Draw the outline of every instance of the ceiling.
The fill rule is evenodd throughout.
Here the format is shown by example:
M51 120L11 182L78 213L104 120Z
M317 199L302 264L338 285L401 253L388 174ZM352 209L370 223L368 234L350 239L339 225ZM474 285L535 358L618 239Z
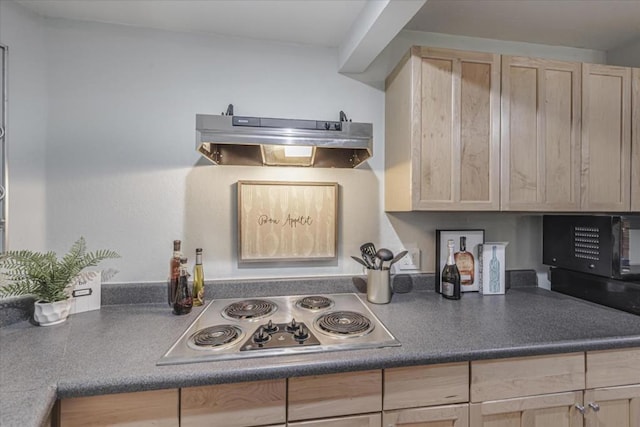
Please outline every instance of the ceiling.
M340 71L362 72L402 29L602 50L608 50L640 39L640 0L132 0L126 1L103 0L15 0L44 16L120 24L174 31L220 34L257 39L340 48Z
M435 32L486 38L585 48L597 50L608 50L640 38L640 0L429 0L404 28L412 30Z

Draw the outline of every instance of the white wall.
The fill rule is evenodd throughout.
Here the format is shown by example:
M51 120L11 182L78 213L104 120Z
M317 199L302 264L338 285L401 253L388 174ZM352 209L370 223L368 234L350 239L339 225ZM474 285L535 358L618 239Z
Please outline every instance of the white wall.
M370 240L379 241L380 215L380 176L383 166L383 92L336 73L336 50L221 37L202 36L60 20L47 20L46 30L50 117L49 126L47 188L47 245L62 251L80 235L86 236L90 248L114 248L124 257L113 264L121 271L116 281L154 281L166 279L172 239L183 239L186 254L193 259L195 247L203 247L207 278L349 274L360 271L348 255L357 254L360 243ZM374 122L375 157L363 169L343 170L285 168L217 167L200 158L195 149L195 113L220 114L230 102L235 105L235 114L299 118L337 119L340 109L355 121ZM273 180L337 181L341 186L340 256L338 262L320 265L238 269L236 258L235 182L248 179Z
M640 39L637 39L617 48L607 51L607 63L613 65L636 67L640 67Z
M9 205L8 224L8 249L29 248L40 251L45 249L46 206L45 201L46 171L45 163L47 142L46 128L47 114L47 97L45 81L46 72L44 27L43 18L12 2L0 1L0 43L9 47L8 66L8 110L7 137L9 166L8 201Z

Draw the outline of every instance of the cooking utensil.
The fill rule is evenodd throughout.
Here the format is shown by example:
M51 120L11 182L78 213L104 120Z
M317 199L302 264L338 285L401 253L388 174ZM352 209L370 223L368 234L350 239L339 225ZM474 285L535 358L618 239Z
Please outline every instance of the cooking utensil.
M365 268L369 269L370 267L365 261L357 257L353 256L350 257L355 260L357 262L364 266Z
M406 255L407 255L408 251L404 250L399 253L392 259L387 268L390 269L392 265L399 261L402 258Z
M364 244L360 246L361 253L366 253L371 256L375 256L376 252L376 249L374 244L370 242Z
M368 242L360 246L362 258L368 264L370 269L375 269L375 260L374 260L376 252L375 246L372 242Z
M385 261L389 261L393 259L393 253L389 250L385 248L381 248L376 252L375 257L375 258L381 260L377 269L382 270Z

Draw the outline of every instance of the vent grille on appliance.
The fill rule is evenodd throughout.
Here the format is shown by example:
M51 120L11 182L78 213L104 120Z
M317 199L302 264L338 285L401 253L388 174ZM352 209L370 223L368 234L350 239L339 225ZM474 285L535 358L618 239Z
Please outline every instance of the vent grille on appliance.
M588 227L574 226L574 256L578 258L598 261L600 259L599 229L592 227Z

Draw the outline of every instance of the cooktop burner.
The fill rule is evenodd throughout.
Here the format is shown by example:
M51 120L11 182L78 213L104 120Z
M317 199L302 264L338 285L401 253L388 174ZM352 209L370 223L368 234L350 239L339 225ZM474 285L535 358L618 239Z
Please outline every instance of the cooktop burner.
M202 310L189 327L156 364L164 365L259 357L301 354L315 352L367 349L401 345L385 327L358 295L353 294L265 297L250 299L221 299L212 301Z
M230 304L223 311L224 316L230 319L237 319L250 320L263 318L271 314L277 310L277 305L269 301L252 299L250 300L244 300Z
M328 308L334 305L333 300L327 297L323 296L313 295L315 296L309 296L299 299L296 304L300 307L311 310L318 310Z
M188 343L193 348L199 349L222 348L233 343L244 336L244 335L241 329L235 326L229 325L217 325L202 329L190 336Z
M369 319L361 314L350 311L338 311L325 314L321 316L315 321L320 330L330 334L333 334L346 337L359 336L369 333L373 328Z

